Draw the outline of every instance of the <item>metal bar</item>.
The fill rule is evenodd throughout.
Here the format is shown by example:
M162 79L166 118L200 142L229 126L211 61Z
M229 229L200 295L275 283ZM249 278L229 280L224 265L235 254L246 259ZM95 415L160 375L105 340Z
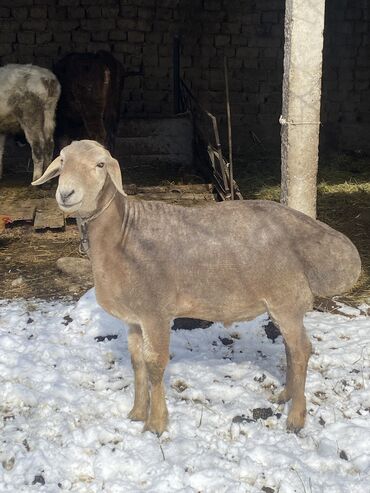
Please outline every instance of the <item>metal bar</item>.
M234 200L233 172L233 166L232 145L232 141L231 118L230 102L229 93L228 69L227 60L226 55L224 58L224 68L225 80L226 102L227 119L228 127L228 136L229 158L229 181L231 196L231 200Z
M219 165L220 165L223 181L224 181L225 189L228 193L230 191L227 177L225 169L225 162L223 157L221 145L219 135L217 121L215 117L215 116L208 112L207 113L209 117L210 117L212 121L215 138L216 147L218 154Z
M182 79L180 79L181 96L182 100L183 108L190 111L193 117L197 145L205 148L208 152L209 163L212 174L215 187L219 195L222 200L229 200L231 197L230 189L233 190L233 197L242 200L243 198L235 181L229 172L228 164L223 157L219 136L217 121L214 115L204 109L196 99L190 90ZM209 142L209 137L205 134L201 124L202 115L211 120L213 132L215 140L215 146ZM216 168L216 159L220 163Z
M173 87L174 109L174 113L178 114L182 112L180 81L180 35L175 35L173 39Z

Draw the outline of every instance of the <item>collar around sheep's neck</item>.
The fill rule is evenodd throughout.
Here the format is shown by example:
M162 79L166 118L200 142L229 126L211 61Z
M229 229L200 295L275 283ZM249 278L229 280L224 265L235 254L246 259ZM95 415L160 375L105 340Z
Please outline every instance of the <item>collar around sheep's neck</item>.
M105 211L106 211L113 201L117 193L117 189L115 189L114 193L105 205L101 208L95 211L92 215L85 217L80 216L79 219L80 241L79 251L83 254L88 254L90 248L90 244L88 234L88 223L89 223L97 218Z

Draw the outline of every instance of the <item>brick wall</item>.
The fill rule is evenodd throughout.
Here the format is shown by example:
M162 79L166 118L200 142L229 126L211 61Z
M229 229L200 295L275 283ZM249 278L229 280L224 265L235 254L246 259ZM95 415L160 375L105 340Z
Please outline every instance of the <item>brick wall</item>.
M235 148L237 154L245 154L253 145L249 132L254 131L268 149L278 149L280 137L278 119L280 114L283 54L284 0L10 0L0 0L0 59L3 64L12 62L37 64L48 67L68 52L106 50L111 51L129 71L139 71L143 65L143 75L126 77L122 114L128 116L165 116L173 113L172 87L172 54L174 34L180 34L182 41L182 74L202 104L217 115L223 126L225 110L223 56L228 57ZM368 1L327 0L327 20L323 85L322 128L322 140L328 145L343 147L359 146L365 148L369 141L368 137L370 94L369 84L370 76Z
M338 149L358 149L370 151L370 7L370 2L366 0L357 1L345 0L327 0L326 9L326 28L324 46L322 121L321 139L323 146Z

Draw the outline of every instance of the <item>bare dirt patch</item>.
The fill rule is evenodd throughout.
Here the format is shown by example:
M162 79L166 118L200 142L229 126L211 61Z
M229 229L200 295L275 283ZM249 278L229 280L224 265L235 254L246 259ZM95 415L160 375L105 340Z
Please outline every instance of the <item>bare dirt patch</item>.
M45 299L67 297L79 298L92 284L72 282L70 278L59 272L56 266L56 261L61 257L78 256L79 234L75 225L67 225L64 231L52 232L54 231L35 232L29 224L7 228L0 238L0 290L2 298L41 298Z
M41 298L46 299L68 297L78 298L92 285L85 282L80 283L74 282L59 272L56 266L57 259L63 256L78 256L79 236L76 224L67 224L64 231L46 230L42 232L36 232L31 223L15 223L8 225L0 237L0 297L5 298ZM48 188L33 187L29 185L32 175L15 175L7 178L1 182L0 198L1 204L30 199L46 199L54 197L56 184Z

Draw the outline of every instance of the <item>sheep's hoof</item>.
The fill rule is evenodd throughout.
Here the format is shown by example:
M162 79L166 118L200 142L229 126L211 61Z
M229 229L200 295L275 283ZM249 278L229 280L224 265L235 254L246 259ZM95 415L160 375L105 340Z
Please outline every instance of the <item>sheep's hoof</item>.
M295 412L291 410L288 415L287 422L287 431L292 432L297 434L304 426L305 422L306 410L299 412Z
M157 435L157 436L161 436L164 431L166 430L167 426L167 418L163 419L150 419L146 421L143 429L143 432L149 431Z
M278 395L273 397L272 401L277 404L283 404L287 402L291 399L291 397L286 388L285 389L281 391Z
M128 415L128 418L133 421L144 421L144 423L147 419L148 413L147 409L139 408L137 408L134 406Z

